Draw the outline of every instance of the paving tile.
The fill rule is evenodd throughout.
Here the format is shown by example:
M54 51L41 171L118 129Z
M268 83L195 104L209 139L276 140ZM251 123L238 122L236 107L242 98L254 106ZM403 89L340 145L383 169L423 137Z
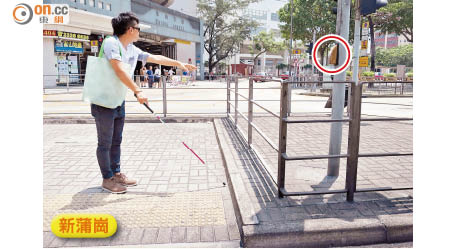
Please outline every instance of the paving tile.
M196 242L200 242L200 227L187 227L186 230L186 242L191 243Z
M172 235L171 242L174 243L181 243L185 242L186 238L186 227L175 227L173 228L172 229Z
M158 234L157 237L156 243L170 243L171 239L171 228L167 227L165 228L159 228Z
M214 231L212 226L204 226L200 227L200 240L203 242L213 242L214 240Z

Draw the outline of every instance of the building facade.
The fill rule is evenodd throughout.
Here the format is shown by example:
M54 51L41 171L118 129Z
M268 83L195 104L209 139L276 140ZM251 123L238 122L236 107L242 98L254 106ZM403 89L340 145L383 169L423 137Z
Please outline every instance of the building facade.
M374 34L375 47L390 48L392 48L405 45L412 44L412 43L407 41L406 37L402 35L398 35L394 33L386 33L378 31L377 30Z
M152 54L163 55L186 63L191 62L198 67L196 74L200 80L203 76L203 30L201 20L195 17L169 8L176 1L148 0L43 0L44 4L68 4L70 8L69 12L70 18L68 25L57 25L43 24L44 87L51 87L69 82L74 84L82 82L80 78L85 71L88 56L96 56L103 40L107 36L113 34L111 19L120 13L130 11L136 14L140 20L141 33L139 41L134 43L138 47ZM137 68L142 67L142 63L138 63Z

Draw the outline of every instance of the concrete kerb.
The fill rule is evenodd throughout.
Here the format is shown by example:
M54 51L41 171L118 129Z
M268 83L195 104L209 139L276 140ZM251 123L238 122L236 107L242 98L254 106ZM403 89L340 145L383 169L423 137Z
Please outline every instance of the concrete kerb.
M414 96L412 95L378 95L364 94L363 93L362 98L410 98ZM330 94L328 93L298 93L298 95L311 96L326 97L330 97Z
M377 218L368 218L356 219L353 221L347 221L335 218L330 218L306 220L296 223L269 224L261 225L259 222L253 207L237 170L236 165L231 152L224 138L224 132L222 126L214 119L214 125L218 142L222 155L236 214L238 218L238 224L241 235L242 243L244 247L331 247L364 245L382 243L388 243L412 241L413 237L413 220L412 214L381 215Z
M403 215L389 215L381 216L377 219L373 218L367 219L357 219L353 221L348 221L332 218L306 220L302 223L289 223L265 225L264 226L246 225L243 226L244 238L244 247L332 247L353 246L386 243L405 242L413 240L413 225L411 213Z
M93 124L96 122L92 116L46 116L42 119L44 124ZM161 117L165 123L200 123L213 122L214 117L202 117ZM130 116L125 116L125 123L161 123L158 119L154 117L150 114L148 117Z

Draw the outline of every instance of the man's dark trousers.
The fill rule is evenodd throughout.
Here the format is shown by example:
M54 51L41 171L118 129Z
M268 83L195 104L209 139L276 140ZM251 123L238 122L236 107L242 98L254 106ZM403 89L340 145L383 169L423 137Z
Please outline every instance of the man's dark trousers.
M98 145L96 153L101 172L104 179L109 179L116 173L120 173L120 156L121 152L120 147L122 139L122 134L124 125L125 113L125 101L122 105L112 109L107 108L93 104L91 104L91 114L94 116L96 124L98 141Z

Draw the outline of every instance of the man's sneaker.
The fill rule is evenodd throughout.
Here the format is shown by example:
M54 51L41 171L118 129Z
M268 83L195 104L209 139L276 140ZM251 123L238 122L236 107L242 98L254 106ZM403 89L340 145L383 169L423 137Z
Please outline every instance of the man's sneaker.
M111 193L116 194L121 194L126 192L127 190L127 188L117 183L116 182L113 177L109 179L103 179L102 188L104 190Z
M125 176L125 174L121 173L117 173L112 177L115 182L121 185L126 186L136 186L138 181L130 179Z

